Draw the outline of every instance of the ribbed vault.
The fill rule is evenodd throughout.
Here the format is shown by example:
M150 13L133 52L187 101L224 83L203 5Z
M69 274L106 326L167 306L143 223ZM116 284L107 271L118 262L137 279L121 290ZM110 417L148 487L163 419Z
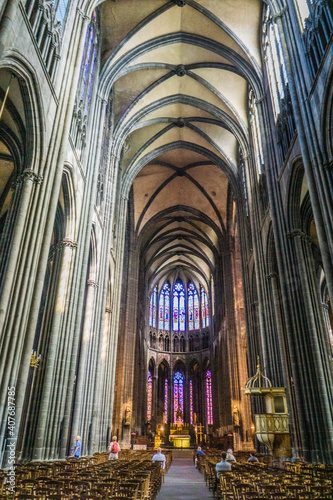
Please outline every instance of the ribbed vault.
M248 150L248 101L249 85L259 97L261 72L259 48L262 2L258 0L201 1L187 0L172 1L160 0L147 0L139 3L135 0L105 1L101 6L103 67L101 91L107 94L112 88L115 117L114 155L121 158L124 195L133 185L135 234L139 240L149 288L172 275L188 277L207 286L216 266L227 232L233 198L238 203L242 196L242 183L239 171L239 153L246 155Z

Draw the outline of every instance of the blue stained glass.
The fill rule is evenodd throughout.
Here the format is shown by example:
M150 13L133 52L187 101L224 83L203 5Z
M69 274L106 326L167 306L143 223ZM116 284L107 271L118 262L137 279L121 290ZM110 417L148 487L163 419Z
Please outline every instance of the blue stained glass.
M151 293L150 302L149 317L149 325L152 326L152 314L153 310L152 303L153 302L152 299L152 295Z
M170 326L169 324L170 310L170 293L169 289L168 289L165 295L165 311L164 326L165 330L169 330Z
M64 21L66 13L68 2L68 0L59 0L56 12L56 18L61 24L62 25Z
M185 331L185 293L183 292L181 292L179 300L179 330L181 331Z
M185 290L181 282L176 282L173 289L173 331L185 331L186 327L186 322L185 315L186 317L185 304Z
M213 423L213 415L212 394L212 387L211 372L207 369L206 376L206 401L207 417L207 421L208 425L212 425Z
M157 286L155 286L153 293L153 327L156 327L156 321L157 303Z
M197 291L195 289L194 300L194 327L195 329L199 329L200 328L199 313L199 300Z
M170 300L170 285L167 283L165 283L160 294L159 303L159 329L162 329L169 330L169 322Z
M80 96L80 100L83 100L86 86L88 79L88 75L89 71L90 61L92 50L94 38L94 31L93 26L91 26L87 29L90 30L90 35L88 48L86 54L85 62L84 65L85 65L83 81L82 82Z
M173 378L174 388L174 424L178 421L182 424L184 423L184 377L181 372L176 372ZM179 411L183 416L177 418L177 412L179 415Z
M93 61L92 63L90 75L88 89L88 97L86 103L86 107L85 111L87 114L89 106L91 97L91 95L93 80L95 66L97 53L97 49L95 47L93 55Z
M178 298L178 294L176 295L174 295L173 302L173 329L174 331L178 331L179 314L178 305L179 300Z
M155 327L156 327L156 312L157 292L157 288L155 285L155 287L152 293L151 292L150 300L149 319L149 325Z

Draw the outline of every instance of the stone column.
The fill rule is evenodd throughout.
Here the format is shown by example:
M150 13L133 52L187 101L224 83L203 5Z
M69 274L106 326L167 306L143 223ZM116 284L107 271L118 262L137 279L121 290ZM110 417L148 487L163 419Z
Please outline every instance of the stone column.
M291 354L292 374L298 409L298 418L302 442L299 446L298 452L301 457L308 461L331 462L333 458L332 381L332 372L329 362L329 354L325 340L326 333L321 310L311 250L311 239L300 230L296 229L287 234L288 244L292 253L293 259L290 263L290 274L291 280L289 286L290 299L293 310L294 330L289 341L292 345Z
M93 390L93 386L90 375L90 368L89 364L92 362L96 363L99 360L92 358L93 338L96 333L93 328L93 321L96 297L96 292L98 285L94 280L88 278L85 305L85 312L83 324L82 334L76 379L75 395L75 403L73 417L72 429L73 435L80 435L82 439L82 454L88 454L88 428L91 421L88 415L90 412L89 403L89 396Z

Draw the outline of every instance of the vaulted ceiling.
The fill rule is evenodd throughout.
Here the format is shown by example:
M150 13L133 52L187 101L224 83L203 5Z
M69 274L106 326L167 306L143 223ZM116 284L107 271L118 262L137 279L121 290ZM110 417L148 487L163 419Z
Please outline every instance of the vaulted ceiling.
M248 147L248 101L249 83L254 89L261 80L260 35L261 30L262 2L258 0L108 0L101 5L102 57L102 87L113 92L115 122L114 127L115 153L122 157L123 182L127 190L133 185L135 231L140 242L146 277L151 287L157 282L171 276L189 277L207 286L215 267L233 216L234 203L241 195L241 176L239 170L239 149L245 154Z

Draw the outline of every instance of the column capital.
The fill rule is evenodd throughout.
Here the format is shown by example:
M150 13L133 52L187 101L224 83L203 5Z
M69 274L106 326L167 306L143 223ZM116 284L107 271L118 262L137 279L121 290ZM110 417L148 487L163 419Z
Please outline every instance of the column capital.
M77 9L76 9L78 13L82 18L85 21L90 21L90 17L85 14L78 6Z
M68 238L64 238L63 240L58 243L58 248L61 248L68 247L72 249L78 248L77 247L77 243L75 241Z
M111 313L112 311L111 307L106 307L105 310L106 313Z
M332 160L325 162L323 165L325 170L328 171L333 170L333 160Z
M93 287L93 288L97 288L99 286L97 282L93 280L88 280L87 283L87 285Z
M266 279L269 280L277 279L278 277L278 273L274 272L271 273L267 275L266 274Z
M265 94L261 96L260 96L256 99L254 101L255 104L259 104L264 101L265 97L266 99L266 94Z
M38 174L31 169L25 169L16 179L14 182L15 186L29 180L36 184L42 184L43 180L43 176Z
M278 19L283 17L288 10L288 6L287 5L284 7L278 12L274 15L273 14L272 18L275 23Z
M309 244L311 244L311 237L306 234L305 232L300 229L295 229L291 231L287 233L286 232L287 239L293 239L297 237L306 242Z

